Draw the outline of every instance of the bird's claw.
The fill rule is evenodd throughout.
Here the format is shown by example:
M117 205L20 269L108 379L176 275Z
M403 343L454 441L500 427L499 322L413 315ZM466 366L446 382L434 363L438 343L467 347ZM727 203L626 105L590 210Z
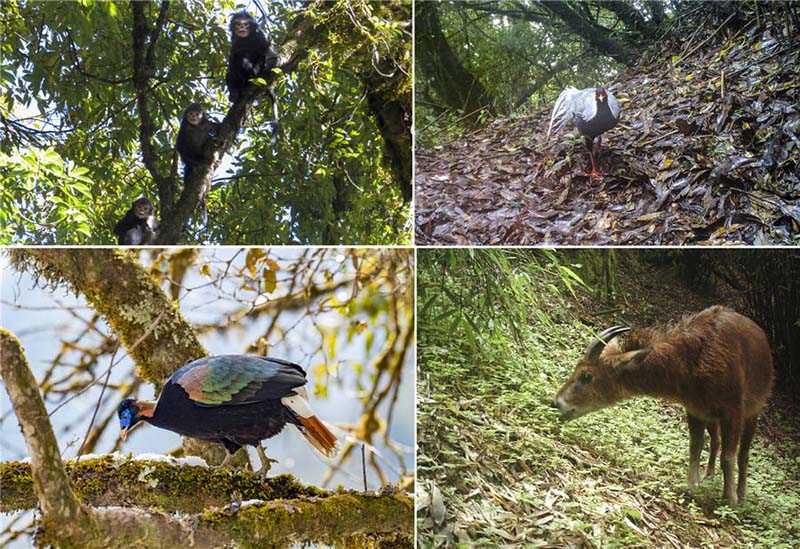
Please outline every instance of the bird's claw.
M592 170L589 174L586 175L590 178L596 177L595 178L603 179L603 174L596 170Z
M260 473L262 481L266 480L267 475L270 469L272 463L279 463L278 460L267 457L262 446L257 444L256 448L257 452L262 463L262 467Z
M279 461L274 459L269 458L265 463L263 463L260 473L262 481L266 480L267 476L268 473L271 468L271 464L274 463L279 463Z
M269 471L271 468L271 463L278 463L278 460L276 460L270 459L269 462L265 463L262 467L260 473L260 479L262 483L266 481L268 476Z

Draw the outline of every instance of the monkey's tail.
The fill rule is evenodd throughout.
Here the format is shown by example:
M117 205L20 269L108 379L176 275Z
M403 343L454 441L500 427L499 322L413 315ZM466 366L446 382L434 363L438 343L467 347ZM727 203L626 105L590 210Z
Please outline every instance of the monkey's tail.
M273 147L277 144L278 126L279 121L277 101L276 95L272 89L273 88L267 88L271 97L273 109L273 119L269 123L272 130L272 134L270 142L270 146Z
M207 226L208 222L208 215L205 196L200 199L199 206L201 221L204 226Z
M278 120L274 120L269 123L272 129L272 134L270 142L270 146L273 147L275 146L277 142L278 128Z

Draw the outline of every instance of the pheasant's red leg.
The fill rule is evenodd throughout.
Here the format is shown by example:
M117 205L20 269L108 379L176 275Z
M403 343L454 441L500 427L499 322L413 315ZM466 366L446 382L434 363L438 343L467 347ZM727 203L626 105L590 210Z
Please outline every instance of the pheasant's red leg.
M592 165L592 171L587 175L591 178L592 177L602 178L602 173L601 173L597 170L592 149L591 145L589 148L590 158ZM593 141L592 144L593 146Z
M599 172L596 167L594 159L594 155L590 152L590 157L592 164L592 170L588 175L589 177L593 177L602 178L602 173Z

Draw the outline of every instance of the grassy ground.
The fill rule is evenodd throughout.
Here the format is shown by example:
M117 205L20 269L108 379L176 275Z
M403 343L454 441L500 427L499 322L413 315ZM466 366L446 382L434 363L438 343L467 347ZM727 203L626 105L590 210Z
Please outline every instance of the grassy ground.
M591 332L578 320L597 308L588 297L562 299L553 288L557 281L541 279L541 293L533 298L540 322L516 342L496 333L469 343L452 330L419 322L418 433L419 454L418 537L420 546L459 545L521 545L533 547L795 547L800 531L800 477L797 418L784 415L774 399L752 447L747 499L734 510L723 504L721 474L690 492L686 490L688 435L682 407L640 398L562 425L548 405L584 350ZM693 294L668 272L638 273L629 265L626 294L649 306L630 313L632 317L654 314L653 309L671 318L704 307L703 298ZM639 280L659 280L650 292ZM641 299L649 292L654 299Z

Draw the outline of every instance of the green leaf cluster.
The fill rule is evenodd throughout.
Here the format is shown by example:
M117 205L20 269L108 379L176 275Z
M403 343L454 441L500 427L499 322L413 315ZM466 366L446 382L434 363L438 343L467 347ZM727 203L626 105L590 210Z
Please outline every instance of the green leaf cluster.
M183 111L190 102L202 102L213 117L221 118L230 107L224 83L229 46L228 17L238 7L233 1L169 3L164 20L159 20L160 4L148 4L146 11L152 68L145 98L137 96L133 75L133 16L129 2L26 2L4 5L0 113L8 129L0 138L4 159L0 171L3 212L0 221L0 243L108 244L115 241L110 229L141 194L157 201L160 185L142 163L141 125L140 101L145 101L152 117L155 167L181 188L181 165L173 148ZM239 138L216 173L207 202L211 221L207 227L192 219L183 243L319 244L326 243L401 244L410 243L409 206L401 196L375 113L364 97L370 90L365 78L387 63L388 83L410 97L410 2L389 5L363 1L313 5L302 2L265 4L267 32L279 49L302 9L316 19L317 29L307 39L313 46L294 72L279 75L276 85L281 120L277 147L270 147L271 104L267 97L257 102ZM55 153L68 168L52 170L33 158ZM26 182L17 180L23 169Z

